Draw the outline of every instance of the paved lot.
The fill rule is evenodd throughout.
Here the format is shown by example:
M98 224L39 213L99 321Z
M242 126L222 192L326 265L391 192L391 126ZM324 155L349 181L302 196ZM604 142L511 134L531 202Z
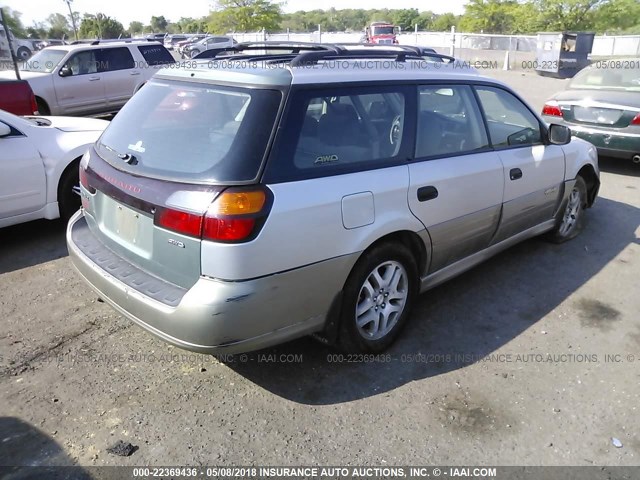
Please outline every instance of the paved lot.
M590 214L585 232L573 242L558 246L535 239L517 246L421 297L411 321L385 361L373 363L338 362L334 352L307 338L223 364L210 357L186 353L154 339L98 301L72 270L67 256L62 224L40 221L0 230L0 418L0 464L60 464L77 462L82 465L259 464L359 464L640 465L640 297L636 286L640 265L640 168L604 160L601 195ZM521 73L496 71L490 73L511 84L537 108L565 82ZM121 438L139 447L131 457L111 456L105 449ZM612 436L622 441L622 449L612 446Z

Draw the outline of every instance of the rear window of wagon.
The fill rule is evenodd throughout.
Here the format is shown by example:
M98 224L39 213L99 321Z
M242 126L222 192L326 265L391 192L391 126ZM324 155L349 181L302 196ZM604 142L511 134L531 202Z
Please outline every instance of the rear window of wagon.
M248 182L257 177L274 125L282 95L280 91L161 80L154 80L145 85L122 109L114 118L100 139L97 146L99 154L115 167L133 174L179 181L199 183Z

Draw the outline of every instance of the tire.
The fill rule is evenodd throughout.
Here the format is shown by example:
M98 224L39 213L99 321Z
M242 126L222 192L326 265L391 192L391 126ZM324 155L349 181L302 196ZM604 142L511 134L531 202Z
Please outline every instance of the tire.
M569 194L566 206L558 215L554 229L549 233L547 238L554 243L563 243L576 237L582 230L584 226L587 203L587 188L586 183L581 176L577 176L575 185Z
M341 312L338 341L339 348L345 351L355 353L379 353L391 345L408 319L417 290L418 275L415 258L407 247L399 243L384 243L374 247L359 259L349 276L343 289L343 300Z
M192 60L194 58L201 53L197 50L194 50L190 51L189 55Z
M31 51L26 47L19 47L17 51L17 57L18 59L23 61L29 59L31 56Z
M79 186L79 159L74 161L66 168L61 177L58 187L58 202L60 214L60 218L66 223L76 211L80 208L81 202L81 197L73 190Z
M50 110L46 103L41 99L37 97L36 101L39 114L42 115L46 116L50 115Z

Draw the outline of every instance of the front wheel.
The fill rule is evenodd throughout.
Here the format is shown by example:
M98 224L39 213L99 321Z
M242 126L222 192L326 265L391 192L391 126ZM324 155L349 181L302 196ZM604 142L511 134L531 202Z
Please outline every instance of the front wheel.
M548 238L555 243L561 243L567 241L576 237L584 227L585 211L587 204L587 187L583 178L579 175L568 197L565 209L559 215L557 219L555 228L549 234Z
M196 56L200 54L201 53L197 50L192 50L190 53L190 58L192 58L192 59L196 57Z
M338 344L345 351L363 353L375 353L383 351L391 345L406 322L417 290L417 271L414 258L410 250L401 243L386 243L374 247L359 260L348 278L343 291L343 297Z

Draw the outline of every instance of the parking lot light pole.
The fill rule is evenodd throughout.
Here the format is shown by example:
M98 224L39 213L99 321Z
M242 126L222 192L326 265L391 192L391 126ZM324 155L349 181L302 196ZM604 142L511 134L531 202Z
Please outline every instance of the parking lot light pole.
M72 11L71 4L73 0L63 0L67 5L68 7L71 19L72 25L74 32L75 40L78 41L78 34L76 25L75 18Z

